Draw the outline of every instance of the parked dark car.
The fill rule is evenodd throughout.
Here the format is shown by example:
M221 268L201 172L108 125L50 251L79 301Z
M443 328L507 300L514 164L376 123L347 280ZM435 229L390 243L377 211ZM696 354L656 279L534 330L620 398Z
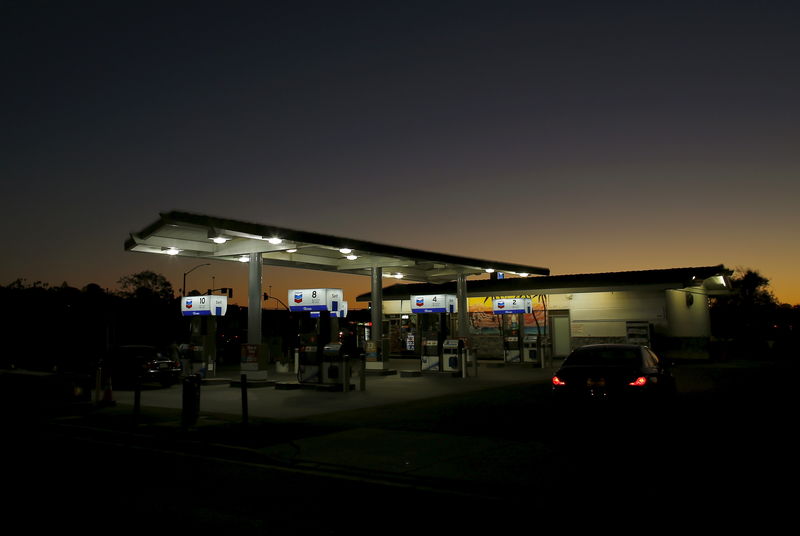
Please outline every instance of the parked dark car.
M18 416L28 415L32 412L70 412L91 405L91 397L95 379L89 373L69 372L53 372L12 369L10 370L0 370L0 402L4 408L14 408L9 413Z
M119 347L111 354L105 364L114 386L119 387L134 387L139 381L141 384L156 383L166 387L179 382L183 371L181 363L177 356L172 355L153 346L141 345L129 345Z
M552 378L552 391L558 400L570 400L574 401L643 399L666 400L676 393L676 383L668 366L647 346L624 344L597 344L584 346L573 351L565 360Z

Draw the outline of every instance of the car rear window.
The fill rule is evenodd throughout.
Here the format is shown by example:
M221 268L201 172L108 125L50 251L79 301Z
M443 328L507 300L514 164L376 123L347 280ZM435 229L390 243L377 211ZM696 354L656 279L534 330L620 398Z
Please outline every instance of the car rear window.
M633 367L641 365L641 353L639 349L631 348L588 348L577 350L568 357L563 366L603 366L624 367L631 366Z
M156 359L158 355L155 349L149 348L120 348L119 355L124 358L135 359L147 359L149 360Z

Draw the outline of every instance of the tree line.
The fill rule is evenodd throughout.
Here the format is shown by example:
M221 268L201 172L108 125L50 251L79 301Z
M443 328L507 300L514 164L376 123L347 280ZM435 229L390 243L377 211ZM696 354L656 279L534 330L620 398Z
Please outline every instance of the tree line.
M30 283L21 278L4 286L0 285L0 322L3 344L0 354L0 368L14 368L49 371L54 370L87 372L95 369L100 361L118 346L137 344L149 345L164 349L168 347L192 342L190 319L180 314L180 298L171 284L163 275L150 271L143 271L119 278L116 289L105 289L93 282L80 289L68 285L52 286L38 281ZM218 356L224 355L227 362L238 361L240 352L240 345L247 340L247 308L229 303L226 315L217 319L215 333ZM292 335L297 333L300 319L283 311L264 310L262 314L262 335L267 339L279 337L290 341ZM196 290L187 294L200 295Z
M181 320L178 310L179 302L166 278L152 272L143 272L119 279L119 289L107 290L93 282L80 289L67 285L53 286L37 281L30 284L22 278L0 287L0 323L4 333L1 366L45 370L62 369L91 370L112 346L124 344L142 344L163 345L171 343Z
M749 269L738 269L731 278L732 290L729 294L715 297L711 299L710 314L712 343L715 347L717 357L724 359L751 358L784 359L795 358L800 348L800 305L792 305L779 302L769 288L769 280L757 271Z
M81 288L70 287L67 283L57 286L20 279L0 287L0 325L2 329L3 350L0 354L0 367L15 367L41 370L64 369L90 370L114 347L126 344L145 344L162 347L187 341L187 319L180 315L180 300L169 281L162 275L148 270L119 278L117 289L107 290L93 283ZM732 278L733 289L730 295L712 297L710 310L713 356L719 358L794 358L800 347L800 305L780 304L769 289L769 280L753 270L740 270ZM233 356L234 347L245 340L246 308L230 305L222 326L220 344L231 343ZM293 329L284 318L265 318L265 334L285 335Z

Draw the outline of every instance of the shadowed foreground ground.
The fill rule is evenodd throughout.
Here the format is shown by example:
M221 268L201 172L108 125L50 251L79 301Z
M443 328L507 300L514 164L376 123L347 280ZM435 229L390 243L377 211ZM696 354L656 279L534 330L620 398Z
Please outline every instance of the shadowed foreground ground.
M435 511L425 526L460 528L467 533L516 521L537 525L555 516L566 526L595 526L601 519L624 528L658 519L659 526L738 527L755 522L761 529L782 524L790 497L782 488L796 477L791 402L794 366L782 364L689 365L677 368L680 394L675 403L652 411L625 407L559 408L552 403L546 381L528 382L407 402L293 419L252 419L247 427L229 416L209 417L214 424L185 430L173 424L180 418L174 411L145 408L134 426L129 407L122 406L34 424L22 420L13 430L5 487L14 490L22 512L60 512L56 518L35 516L36 523L109 519L118 524L147 527L153 521L169 527L310 529L330 534L414 529Z

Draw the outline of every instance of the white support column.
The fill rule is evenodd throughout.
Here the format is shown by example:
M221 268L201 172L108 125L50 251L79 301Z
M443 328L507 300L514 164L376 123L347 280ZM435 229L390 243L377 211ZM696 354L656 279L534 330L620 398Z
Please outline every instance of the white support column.
M382 323L383 317L382 294L382 267L373 267L371 278L371 319L372 325L371 336L372 340L376 345L376 354L372 355L367 351L367 362L366 364L368 369L384 369L387 364L388 356L383 355L383 342Z
M262 316L262 271L263 267L262 254L258 252L249 254L248 281L248 329L247 344L249 348L247 362L243 361L241 365L243 373L247 374L248 380L267 380L267 368L268 362L267 347L262 342L261 322Z
M461 367L462 377L467 377L468 355L468 349L466 345L469 333L469 328L467 291L466 276L464 273L459 273L457 280L457 296L458 318L458 337L464 341L465 347L461 357L462 358Z
M262 343L261 330L261 311L262 289L262 253L249 253L248 301L248 344L256 344L260 345Z
M466 275L463 273L459 273L457 280L457 295L458 317L458 338L466 338L469 333L468 308L467 294Z

